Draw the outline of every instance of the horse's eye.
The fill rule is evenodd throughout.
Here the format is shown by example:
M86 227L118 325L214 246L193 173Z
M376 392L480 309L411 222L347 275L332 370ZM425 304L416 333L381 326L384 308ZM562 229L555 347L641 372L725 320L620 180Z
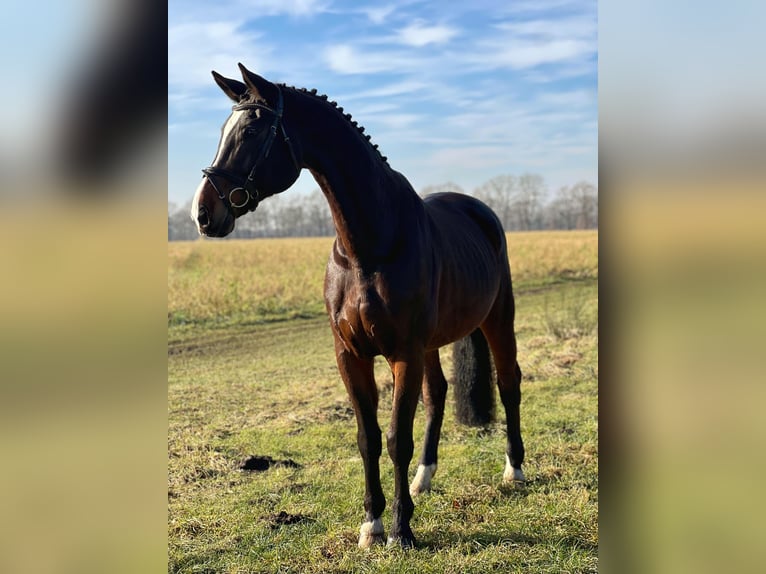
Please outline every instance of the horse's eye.
M246 137L250 137L256 134L257 130L253 127L248 127L244 129L244 134Z

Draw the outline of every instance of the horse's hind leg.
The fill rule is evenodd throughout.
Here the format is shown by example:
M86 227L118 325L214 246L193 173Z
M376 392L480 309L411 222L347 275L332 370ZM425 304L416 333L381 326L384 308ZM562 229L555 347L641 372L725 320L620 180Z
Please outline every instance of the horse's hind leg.
M423 448L416 475L410 486L410 493L413 497L430 489L431 480L437 470L437 452L443 418L447 385L440 363L438 350L433 350L425 354L425 374L422 386L422 394L426 415L425 437Z
M507 289L501 289L501 293L489 315L481 327L490 347L496 367L499 391L506 414L507 437L506 456L506 463L503 479L507 482L526 480L521 469L524 458L524 447L520 431L521 371L517 361L517 349L514 328L514 302L509 283Z

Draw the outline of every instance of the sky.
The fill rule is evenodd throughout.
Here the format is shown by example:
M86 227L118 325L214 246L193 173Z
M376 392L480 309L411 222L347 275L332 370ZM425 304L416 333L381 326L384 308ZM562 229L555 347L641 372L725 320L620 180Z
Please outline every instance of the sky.
M201 178L200 169L210 164L216 152L221 127L230 112L231 103L212 80L211 70L240 80L237 61L268 80L317 90L328 95L365 128L393 168L405 175L415 189L452 182L469 192L495 176L530 172L542 175L550 191L585 180L597 183L598 141L597 83L597 10L596 1L538 0L415 1L367 2L348 0L169 0L168 47L168 199L179 205L189 202ZM306 169L288 193L306 193L318 187Z

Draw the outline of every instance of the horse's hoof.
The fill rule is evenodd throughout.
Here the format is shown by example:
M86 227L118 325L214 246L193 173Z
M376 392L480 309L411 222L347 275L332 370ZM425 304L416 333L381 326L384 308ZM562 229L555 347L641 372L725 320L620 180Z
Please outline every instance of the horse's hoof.
M522 484L526 482L525 476L521 468L516 468L511 465L508 455L506 455L506 464L503 476L503 481L506 483L511 483Z
M384 543L386 539L382 521L381 519L374 519L373 521L363 523L360 530L360 534L358 542L358 547L364 549L370 548L372 546L377 543L382 544Z
M391 535L388 539L387 544L388 547L393 547L398 546L405 550L409 550L415 547L415 541L414 536L391 537Z
M429 465L419 465L417 471L416 475L411 484L409 491L411 496L415 497L430 490L431 486L431 478L435 475L437 467L436 463Z

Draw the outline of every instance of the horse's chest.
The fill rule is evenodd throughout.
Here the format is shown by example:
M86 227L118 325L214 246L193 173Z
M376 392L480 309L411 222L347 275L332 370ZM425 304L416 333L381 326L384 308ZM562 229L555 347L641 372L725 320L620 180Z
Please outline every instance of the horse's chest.
M379 287L373 284L361 282L345 282L345 283L326 290L327 307L334 330L347 350L359 356L389 355L396 346L396 320L388 303L381 294Z

